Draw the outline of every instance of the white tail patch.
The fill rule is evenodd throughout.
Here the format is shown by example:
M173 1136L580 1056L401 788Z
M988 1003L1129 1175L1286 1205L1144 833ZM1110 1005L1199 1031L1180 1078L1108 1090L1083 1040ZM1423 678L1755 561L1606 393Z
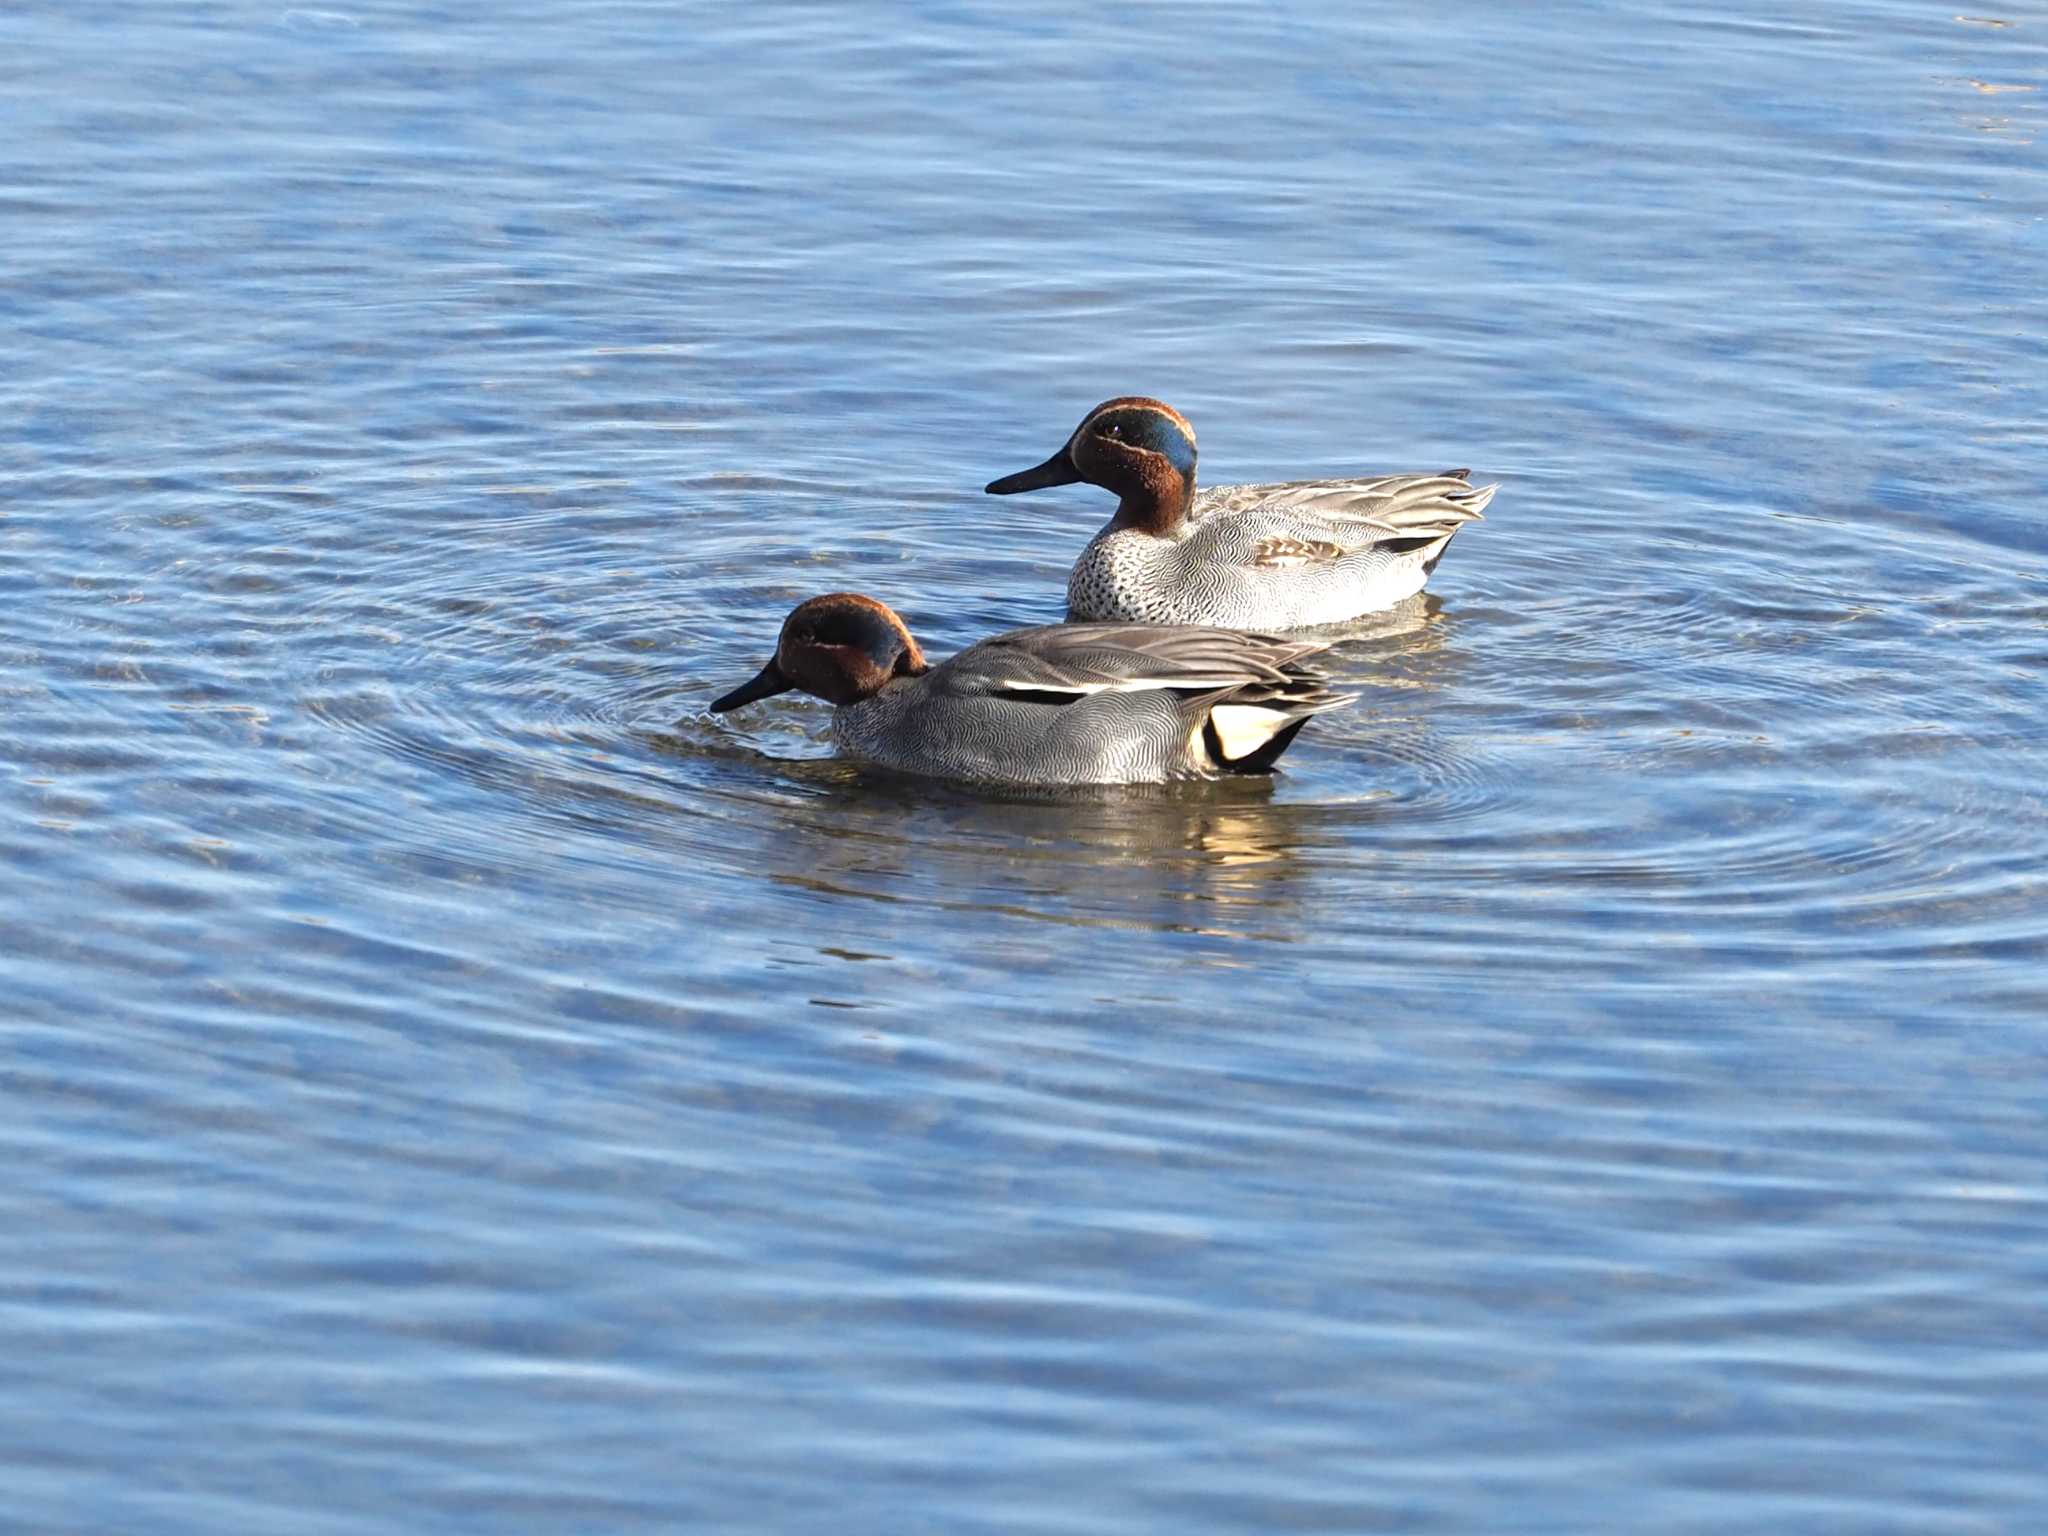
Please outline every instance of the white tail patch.
M1210 720L1225 761L1235 761L1254 754L1290 723L1294 716L1262 706L1233 704L1220 704L1210 711Z

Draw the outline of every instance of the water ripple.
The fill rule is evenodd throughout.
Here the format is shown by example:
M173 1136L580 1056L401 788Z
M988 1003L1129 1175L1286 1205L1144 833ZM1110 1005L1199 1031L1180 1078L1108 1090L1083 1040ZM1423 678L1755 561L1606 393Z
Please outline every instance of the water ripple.
M744 1529L1144 1530L1593 1529L2018 1531L2042 1526L2038 1318L2044 1239L2044 479L2039 28L1876 0L1791 19L1760 6L1032 10L604 6L109 7L11 8L0 254L0 931L6 938L0 1221L35 1238L0 1253L0 1463L15 1524L48 1531ZM1127 389L1169 396L1199 424L1207 482L1470 465L1504 489L1414 603L1334 633L1326 664L1359 704L1315 721L1274 781L1070 795L984 794L864 772L832 758L814 700L713 719L704 703L756 669L794 601L851 586L896 605L934 655L1058 613L1065 569L1110 506L1092 487L988 499L988 476L1041 457L1086 404Z

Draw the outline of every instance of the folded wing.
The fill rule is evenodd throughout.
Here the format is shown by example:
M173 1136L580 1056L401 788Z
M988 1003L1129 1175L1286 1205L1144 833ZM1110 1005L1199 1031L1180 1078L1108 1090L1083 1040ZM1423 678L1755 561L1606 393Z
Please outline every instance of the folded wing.
M1121 699L1170 693L1191 738L1198 740L1213 769L1234 772L1266 772L1310 716L1346 703L1356 696L1332 691L1322 673L1302 663L1328 642L1202 627L1111 624L1067 624L1011 632L978 644L947 663L947 688L1056 709L1116 710Z
M1469 486L1462 471L1440 475L1398 475L1356 480L1308 481L1219 487L1200 496L1192 510L1195 524L1189 536L1215 547L1217 557L1244 564L1275 568L1337 562L1344 556L1375 548L1398 554L1448 537L1468 522L1479 520L1498 486Z

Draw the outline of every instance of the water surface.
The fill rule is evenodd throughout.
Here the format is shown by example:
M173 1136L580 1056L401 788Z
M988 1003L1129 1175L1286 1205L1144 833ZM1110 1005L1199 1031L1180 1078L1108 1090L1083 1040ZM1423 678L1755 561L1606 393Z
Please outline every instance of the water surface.
M598 3L139 6L65 2L0 16L0 912L7 1019L0 1082L0 1462L11 1524L34 1531L1522 1531L2010 1532L2048 1520L2048 1153L2048 686L2047 24L1918 4L1293 7L662 6ZM1124 391L1163 394L1195 420L1208 482L1466 465L1504 489L1417 599L1333 654L1360 705L1314 723L1274 783L1045 802L870 779L828 758L822 708L794 698L717 720L702 705L755 670L794 600L852 586L898 606L933 653L1058 614L1066 565L1108 509L1089 487L997 501L978 486L1050 452L1091 402Z

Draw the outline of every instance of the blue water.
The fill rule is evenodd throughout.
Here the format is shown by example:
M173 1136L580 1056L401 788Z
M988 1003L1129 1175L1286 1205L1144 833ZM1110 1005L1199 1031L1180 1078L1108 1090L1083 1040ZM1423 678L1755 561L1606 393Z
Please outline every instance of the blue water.
M2008 1533L2048 1525L2048 525L2048 18L1913 3L1026 7L47 3L0 13L0 1278L0 1527L46 1533L1521 1531ZM828 756L822 707L793 697L718 719L703 704L755 671L795 599L853 586L897 606L933 654L1060 612L1065 568L1108 508L1088 486L998 501L978 487L1044 457L1098 398L1164 395L1197 424L1206 482L1468 466L1503 489L1431 584L1331 656L1359 705L1313 723L1276 782L1072 802L1002 800L864 776Z

